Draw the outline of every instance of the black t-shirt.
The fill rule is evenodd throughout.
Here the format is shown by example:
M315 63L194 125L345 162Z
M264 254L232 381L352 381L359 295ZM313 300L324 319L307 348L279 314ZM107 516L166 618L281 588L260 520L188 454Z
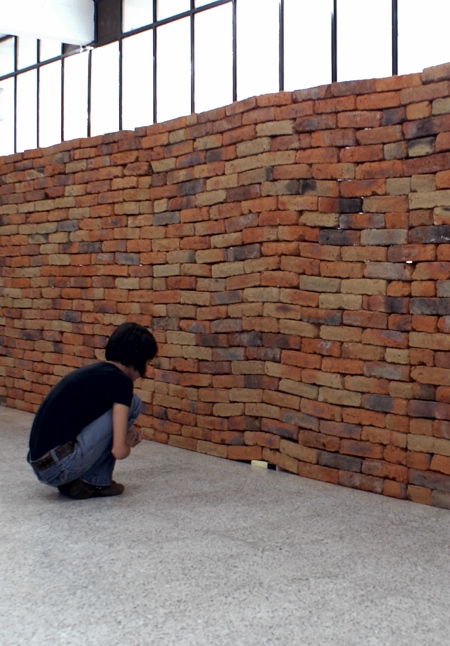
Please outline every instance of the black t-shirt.
M31 459L36 460L53 448L70 441L74 441L83 428L112 408L114 402L130 407L133 394L133 381L112 363L102 362L82 367L65 376L49 393L39 408L33 422L29 444Z

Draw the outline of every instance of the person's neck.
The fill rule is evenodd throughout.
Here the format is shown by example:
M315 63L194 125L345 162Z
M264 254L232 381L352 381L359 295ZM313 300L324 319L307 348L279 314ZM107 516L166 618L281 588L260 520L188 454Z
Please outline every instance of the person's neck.
M137 370L132 366L126 366L119 362L115 361L108 361L122 371L126 376L130 378L133 383L138 379L141 377L141 376Z

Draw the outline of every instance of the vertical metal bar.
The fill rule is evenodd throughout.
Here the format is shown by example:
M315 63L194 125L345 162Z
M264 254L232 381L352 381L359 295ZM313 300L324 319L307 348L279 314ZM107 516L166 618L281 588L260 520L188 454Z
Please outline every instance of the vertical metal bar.
M153 122L157 124L157 30L156 26L157 18L157 0L153 0Z
M18 56L18 38L16 35L14 38L14 108L13 112L14 126L14 153L18 152L17 151L17 78Z
M92 71L92 51L90 48L88 51L88 80L87 78L88 86L88 95L87 118L87 137L91 137L91 120L92 98L91 93Z
M392 0L392 75L398 75L398 0Z
M123 65L122 26L122 2L120 2L119 14L120 24L120 32L118 44L119 54L119 68L118 72L119 76L118 81L119 88L118 86L119 118L119 131L123 130L123 119L122 115L123 111L123 90L122 86L123 74Z
M284 0L279 0L279 91L284 91L284 69L285 65L284 38Z
M191 113L195 113L195 0L191 0L191 4L190 11L191 9L190 22L190 53L191 59L190 63L191 79Z
M36 114L36 145L39 149L40 139L40 78L41 68L39 64L36 70L36 103L37 107ZM37 39L36 44L36 54L37 62L40 63L39 44L39 39Z
M232 64L233 68L232 73L232 78L233 86L232 90L233 94L233 102L237 101L237 0L232 0Z
M337 0L333 0L333 4L331 20L331 53L332 61L331 59L332 82L337 82L337 18L338 20L337 11Z
M65 141L64 140L64 127L65 117L64 113L65 105L64 99L65 89L65 59L61 57L60 61L61 65L61 95L60 99L61 105L61 134L60 132L61 142ZM61 47L62 49L62 44Z

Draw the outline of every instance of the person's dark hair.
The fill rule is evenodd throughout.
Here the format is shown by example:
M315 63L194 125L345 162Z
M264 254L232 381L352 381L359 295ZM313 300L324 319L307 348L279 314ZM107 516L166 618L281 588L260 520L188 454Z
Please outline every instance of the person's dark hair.
M152 333L145 327L139 324L131 322L126 322L117 327L108 340L105 351L105 360L118 362L125 366L131 366L135 368L142 377L145 375L147 362L155 357L158 349L156 341Z

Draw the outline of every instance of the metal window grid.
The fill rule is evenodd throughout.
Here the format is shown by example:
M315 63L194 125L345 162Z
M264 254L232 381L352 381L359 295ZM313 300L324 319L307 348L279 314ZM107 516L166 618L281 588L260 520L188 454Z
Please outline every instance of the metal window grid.
M123 68L122 63L122 47L123 39L153 29L153 123L158 122L157 79L158 70L157 49L158 27L186 18L190 18L190 34L191 38L190 63L191 112L195 112L195 16L202 13L223 5L232 5L232 93L233 101L237 101L237 9L239 0L215 0L201 7L195 7L195 0L190 0L190 10L162 19L157 19L157 0L153 0L153 21L146 25L126 32L122 31L122 2L120 2L120 20L121 30L118 38L119 48L119 129L122 129L122 100L123 96L122 83ZM37 143L39 147L40 99L40 76L39 71L43 66L61 60L61 141L64 141L64 62L67 57L88 50L88 114L87 135L91 137L91 95L92 49L97 46L95 42L85 47L62 45L61 54L50 59L41 60L39 42L37 40L37 63L22 69L18 69L18 38L14 36L14 70L0 77L0 81L14 78L14 152L17 152L17 79L19 75L37 69L37 106L36 123ZM333 0L330 22L331 53L330 70L331 83L338 81L338 44L337 40L338 0ZM284 24L285 0L279 0L279 91L284 91L284 69L285 65L284 36ZM398 0L392 0L392 75L398 75ZM6 36L0 39L0 43L12 37Z

